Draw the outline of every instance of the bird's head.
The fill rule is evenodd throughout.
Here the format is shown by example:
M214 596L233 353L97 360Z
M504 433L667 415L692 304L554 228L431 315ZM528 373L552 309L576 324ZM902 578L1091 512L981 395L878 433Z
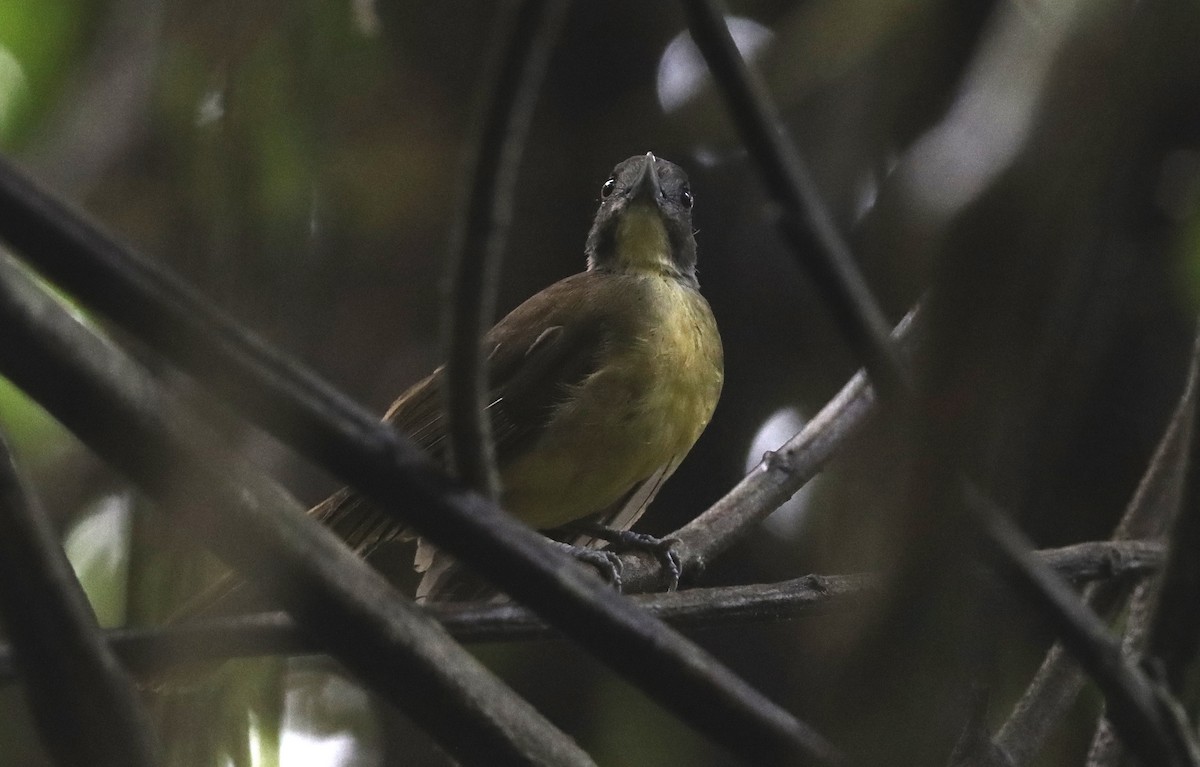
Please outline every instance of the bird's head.
M686 173L677 165L648 153L634 156L618 164L601 189L601 200L587 242L588 269L619 272L647 272L668 275L696 285L696 246L693 234L691 212L693 201Z

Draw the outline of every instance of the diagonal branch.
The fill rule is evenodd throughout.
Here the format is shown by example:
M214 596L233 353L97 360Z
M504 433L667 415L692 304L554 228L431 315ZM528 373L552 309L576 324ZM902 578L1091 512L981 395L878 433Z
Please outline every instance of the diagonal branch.
M801 265L812 277L852 348L860 355L871 378L885 396L910 389L909 373L888 339L889 325L822 199L802 157L788 139L786 129L762 81L741 56L729 32L719 0L683 0L691 34L725 99L728 111L760 173L769 193L782 210L780 225Z
M1200 634L1195 608L1200 592L1200 568L1196 554L1200 536L1200 468L1200 440L1195 439L1200 411L1196 406L1195 380L1200 359L1200 330L1199 326L1193 347L1190 385L1186 396L1191 412L1183 414L1188 422L1180 426L1182 444L1176 455L1172 503L1164 509L1164 526L1172 525L1169 562L1162 576L1140 583L1131 598L1122 638L1122 651L1134 662L1141 662L1147 655L1152 658L1166 685L1175 695L1186 694L1189 666L1193 663ZM1110 719L1102 717L1093 738L1088 757L1088 767L1114 767L1121 762L1124 748L1114 736ZM1180 706L1170 711L1186 720L1187 715Z
M1146 471L1113 534L1114 542L1133 538L1161 540L1179 505L1196 402L1198 379L1197 356L1193 355L1192 363L1183 390ZM1064 650L1061 644L1056 644L1048 653L1030 685L995 737L996 743L1015 767L1022 767L1032 762L1052 728L1062 719L1084 685L1083 672ZM1098 614L1103 615L1115 610L1128 592L1127 584L1093 584L1084 591L1083 601Z
M278 487L228 455L228 447L126 356L78 322L6 256L0 256L0 323L5 329L5 343L0 344L0 369L88 445L157 501L156 507L201 536L223 558L278 599L311 637L380 695L404 710L457 758L474 763L549 764L591 764L586 754L449 638L438 624L408 601Z
M800 431L777 449L766 454L761 462L723 497L698 517L671 535L684 572L694 575L790 498L821 471L829 459L879 411L879 401L865 371L860 370L842 388ZM629 592L654 589L666 580L661 561L640 551L622 554L622 587ZM919 343L919 307L909 311L892 333L893 341L910 357Z
M99 765L106 767L149 767L159 763L158 747L148 717L141 707L133 683L100 633L95 616L48 520L24 492L5 441L0 437L0 617L12 647L15 664L25 684L25 692L44 745L60 767Z
M1169 560L1162 579L1161 596L1151 623L1147 627L1146 648L1149 654L1161 661L1167 681L1176 694L1183 694L1189 673L1195 666L1200 645L1200 617L1196 608L1200 595L1200 440L1197 436L1200 425L1200 407L1193 405L1190 447L1186 454L1185 472L1186 476L1178 513L1173 521ZM1193 366L1200 365L1200 333L1198 333L1193 360Z
M1036 609L1040 617L1054 628L1064 645L1086 670L1104 694L1112 722L1129 748L1147 763L1172 767L1190 767L1200 763L1192 736L1174 717L1168 716L1161 690L1128 661L1102 621L1074 595L1066 584L1034 557L1029 543L1003 512L971 485L964 483L963 496L967 510L987 534L985 549L997 568Z

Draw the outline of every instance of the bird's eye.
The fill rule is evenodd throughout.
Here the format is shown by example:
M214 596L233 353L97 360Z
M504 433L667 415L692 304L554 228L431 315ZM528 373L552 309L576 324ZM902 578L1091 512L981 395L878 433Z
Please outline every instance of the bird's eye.
M680 196L682 204L685 209L690 209L693 207L694 201L692 193L690 192L690 188L685 186L681 191Z
M608 198L615 189L616 183L615 177L610 177L603 185L601 191L601 198Z

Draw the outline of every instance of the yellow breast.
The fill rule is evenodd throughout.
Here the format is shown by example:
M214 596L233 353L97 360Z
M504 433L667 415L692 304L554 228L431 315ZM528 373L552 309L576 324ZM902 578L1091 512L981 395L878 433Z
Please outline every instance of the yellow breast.
M719 336L709 306L696 290L662 275L624 276L614 290L631 291L619 304L629 307L603 352L596 371L576 386L555 413L535 447L504 469L503 478L505 507L538 529L556 527L606 509L666 463L683 459L711 418L723 381L722 353Z

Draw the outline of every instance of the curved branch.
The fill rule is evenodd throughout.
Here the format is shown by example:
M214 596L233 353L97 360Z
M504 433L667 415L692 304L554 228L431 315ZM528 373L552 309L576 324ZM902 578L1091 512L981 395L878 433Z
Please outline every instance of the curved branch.
M465 216L453 238L450 257L452 280L445 321L448 341L445 388L450 452L458 478L485 496L497 500L500 491L490 424L485 411L488 384L480 341L493 320L500 263L512 218L513 190L536 99L548 61L568 6L565 0L524 0L514 13L502 8L501 13L513 15L502 56L488 56L496 75L487 92L489 101L474 155L471 189Z

